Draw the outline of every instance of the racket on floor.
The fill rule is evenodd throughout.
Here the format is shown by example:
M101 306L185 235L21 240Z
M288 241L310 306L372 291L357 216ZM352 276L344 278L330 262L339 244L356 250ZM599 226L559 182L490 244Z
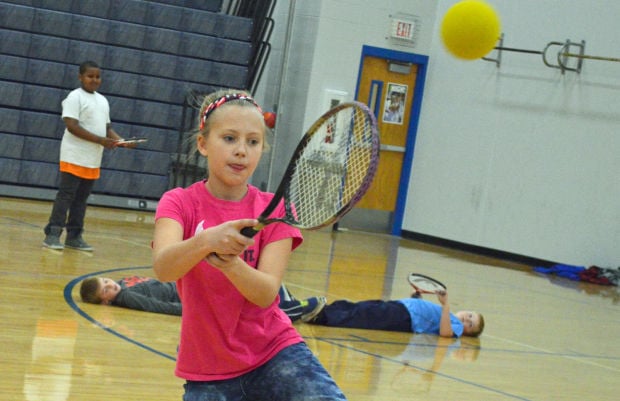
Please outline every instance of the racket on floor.
M354 207L370 187L377 168L379 157L379 136L375 117L365 104L357 102L347 102L334 107L319 118L308 130L297 147L272 200L258 218L259 224L253 227L245 227L241 232L250 238L268 224L279 222L303 229L317 229L335 223ZM271 216L281 202L284 202L285 216Z
M420 274L414 273L409 273L408 280L409 284L413 287L416 292L430 294L434 294L446 291L446 286L439 281L431 277Z

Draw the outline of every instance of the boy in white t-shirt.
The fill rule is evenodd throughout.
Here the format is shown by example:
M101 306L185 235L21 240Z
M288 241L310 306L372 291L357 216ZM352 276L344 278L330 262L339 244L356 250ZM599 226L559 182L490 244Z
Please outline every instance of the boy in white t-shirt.
M72 90L62 103L62 115L66 128L61 142L60 155L60 179L59 188L48 223L44 230L46 236L43 242L44 247L60 250L65 247L88 251L94 250L82 237L87 201L94 183L100 176L100 168L104 148L111 149L117 147L117 141L122 139L111 126L108 100L96 91L101 86L101 69L94 61L86 61L79 66L79 79L82 87ZM59 240L64 228L67 232L64 246Z

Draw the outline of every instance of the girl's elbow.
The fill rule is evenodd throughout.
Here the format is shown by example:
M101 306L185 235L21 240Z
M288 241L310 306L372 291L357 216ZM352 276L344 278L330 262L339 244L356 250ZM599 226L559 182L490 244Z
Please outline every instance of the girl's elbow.
M254 303L259 307L265 309L269 307L270 307L273 302L273 300L269 301L270 300L258 300Z
M178 278L170 274L166 274L165 272L162 273L156 273L156 279L162 282L175 282L177 279Z
M170 279L167 269L163 268L159 263L155 262L154 264L153 262L153 269L155 276L155 278L161 281L165 282L170 281L174 281L174 279Z
M271 296L271 293L270 295L262 296L255 298L250 302L252 302L257 306L264 309L269 308L274 302L276 298L276 296Z
M165 277L160 270L154 267L153 269L154 273L156 279L160 281L166 281L165 278Z

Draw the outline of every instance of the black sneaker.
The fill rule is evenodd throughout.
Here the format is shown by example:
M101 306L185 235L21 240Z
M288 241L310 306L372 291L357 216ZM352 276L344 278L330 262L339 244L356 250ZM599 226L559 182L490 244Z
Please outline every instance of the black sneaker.
M51 234L47 234L43 242L43 246L54 250L60 250L64 249L64 245L60 242L60 237L56 235Z
M74 238L65 240L65 247L78 250L91 252L95 249L94 248L84 241L81 236L79 236Z

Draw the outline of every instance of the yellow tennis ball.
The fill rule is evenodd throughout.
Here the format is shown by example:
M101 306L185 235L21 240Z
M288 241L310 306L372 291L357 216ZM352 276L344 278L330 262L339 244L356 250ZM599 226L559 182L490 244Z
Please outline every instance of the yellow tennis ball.
M491 6L482 0L463 0L450 7L444 17L441 26L441 38L446 49L455 57L467 60L479 59L489 53L495 47L500 35L501 27L499 16Z

